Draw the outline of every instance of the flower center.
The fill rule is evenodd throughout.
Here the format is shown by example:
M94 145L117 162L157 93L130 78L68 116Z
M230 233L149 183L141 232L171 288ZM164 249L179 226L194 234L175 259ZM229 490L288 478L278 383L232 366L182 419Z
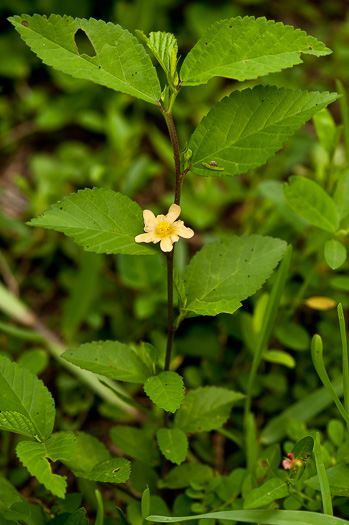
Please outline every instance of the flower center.
M163 238L167 237L173 234L173 229L170 223L166 221L160 221L156 227L155 232L155 233L158 237Z

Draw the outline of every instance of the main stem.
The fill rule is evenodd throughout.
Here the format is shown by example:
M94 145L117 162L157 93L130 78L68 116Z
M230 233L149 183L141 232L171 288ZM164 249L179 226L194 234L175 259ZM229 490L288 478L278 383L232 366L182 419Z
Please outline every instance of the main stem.
M166 254L167 260L167 279L168 301L168 333L166 350L165 365L164 370L166 371L170 369L171 356L173 341L176 329L174 325L173 289L173 272L174 250L174 245L172 251ZM180 160L180 151L178 139L172 115L170 110L163 110L161 107L167 125L173 150L174 157L176 181L175 190L174 203L178 205L180 204L181 190L181 185L183 177L186 172L181 173Z

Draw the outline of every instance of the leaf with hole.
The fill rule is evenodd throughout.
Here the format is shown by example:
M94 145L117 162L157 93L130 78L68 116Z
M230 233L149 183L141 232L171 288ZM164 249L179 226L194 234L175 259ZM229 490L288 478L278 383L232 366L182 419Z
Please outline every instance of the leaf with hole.
M321 42L302 31L281 23L276 23L263 17L256 19L250 15L243 18L238 17L216 22L206 31L184 60L180 72L181 80L186 87L205 83L214 76L218 76L235 79L241 81L252 79L285 69L302 62L300 57L301 53L319 56L327 55L332 52Z
M8 358L0 355L0 429L6 430L41 440L47 439L51 435L55 419L55 407L53 399L50 393L41 380L27 369L23 368L16 363L11 362Z
M68 236L73 238L76 243L87 251L111 254L119 253L133 255L152 255L158 252L155 247L136 243L134 238L143 231L144 225L142 210L139 205L127 197L112 190L95 188L91 189L86 188L64 198L62 202L56 203L40 217L32 219L28 224L61 232Z
M155 376L148 377L144 385L144 391L158 407L173 413L179 408L183 401L184 397L184 385L182 377L174 371L164 371Z
M338 94L325 92L321 93L286 89L273 86L257 86L252 89L234 92L217 103L201 121L190 138L188 146L192 151L192 156L190 160L192 172L202 176L220 176L240 174L262 165L279 150L288 138L318 111L337 99ZM213 162L224 171L209 170L205 165Z
M270 275L286 250L286 242L266 236L251 235L241 237L233 236L222 241L217 241L204 246L191 260L185 272L184 277L187 299L187 305L184 311L188 311L203 315L216 315L221 312L234 313L241 305L242 301L256 292Z
M42 59L44 63L72 76L78 78L90 80L96 83L133 96L154 104L160 100L161 92L160 84L154 67L144 48L133 35L119 25L105 22L101 20L73 18L69 16L52 15L48 17L35 14L33 16L25 15L8 18L22 38L37 56ZM79 51L75 38L78 32L85 34L95 52L94 57Z
M94 466L92 470L88 472L80 471L74 471L75 476L90 480L101 482L118 483L123 483L127 481L130 476L131 470L131 462L124 458L113 458L105 461Z
M233 405L245 397L243 394L220 387L210 386L208 387L200 387L191 391L186 395L184 403L177 412L175 416L175 426L184 432L189 433L208 431L222 427L227 420Z

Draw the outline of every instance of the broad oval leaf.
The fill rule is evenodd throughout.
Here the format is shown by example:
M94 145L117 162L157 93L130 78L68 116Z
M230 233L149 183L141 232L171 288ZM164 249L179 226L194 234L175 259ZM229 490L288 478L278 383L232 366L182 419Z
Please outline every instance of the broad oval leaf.
M286 242L266 236L252 235L240 237L234 236L222 241L214 242L203 247L192 259L186 270L184 276L187 298L186 310L203 315L215 315L221 312L232 313L240 306L240 302L256 292L270 275L282 256L286 248Z
M296 459L301 459L302 461L306 461L313 451L314 447L314 440L312 436L305 436L305 437L299 440L295 445L292 450L293 457Z
M157 431L156 435L159 448L162 454L170 461L179 465L185 461L187 455L188 449L188 441L186 436L184 432L177 428L162 428Z
M189 433L208 431L219 428L227 421L233 404L245 397L243 394L220 387L211 386L209 387L200 387L191 391L186 395L184 403L175 415L175 426L179 428L184 432Z
M74 434L76 439L76 443L73 456L68 459L70 460L62 459L63 463L68 466L71 470L76 471L90 472L97 465L111 458L109 451L101 441L95 437L87 433L79 431Z
M283 189L285 197L291 209L297 213L301 217L313 225L330 232L335 232L338 227L338 217L335 203L331 197L326 193L324 189L313 180L300 176L290 176L288 183L284 184Z
M131 470L131 465L130 461L124 458L113 458L105 461L94 466L92 470L88 472L82 471L74 471L75 476L90 480L102 482L117 483L123 483L127 481L130 476Z
M156 71L143 47L133 35L119 25L115 25L110 22L106 23L102 20L73 18L69 16L52 15L48 18L44 15L33 14L33 16L25 15L8 18L23 39L44 63L77 78L86 79L144 100L153 104L160 100L161 90ZM79 51L75 38L79 30L85 33L95 51L95 56L90 56Z
M49 458L53 461L60 459L69 459L74 451L75 441L73 434L61 432L53 435L44 443L40 443L33 441L23 441L19 443L16 448L17 456L33 477L34 476L53 494L64 499L67 484L66 478L52 473L50 464L47 458Z
M332 495L340 496L349 497L349 469L348 465L338 465L333 467L326 470L326 475L328 479L329 484ZM318 475L317 475L305 481L305 483L316 490L320 490L320 483Z
M28 370L23 368L16 363L11 362L8 358L0 355L0 428L41 440L47 439L51 434L53 429L55 418L55 408L54 401L50 393L41 380L40 380Z
M7 510L11 508L14 503L19 503L23 502L23 498L13 485L0 473L0 515L4 513Z
M215 75L235 79L241 81L252 79L302 63L300 53L311 54L318 56L327 55L332 52L321 42L302 31L281 23L276 23L263 17L257 18L247 16L243 18L239 17L218 21L208 29L186 57L182 65L180 73L181 80L185 86L204 84Z
M164 371L155 376L148 377L144 385L144 391L155 404L160 408L173 413L179 408L183 401L184 397L184 385L182 377L174 371Z
M208 465L204 465L200 463L185 463L183 464L172 468L167 476L164 480L160 479L158 483L159 488L179 489L187 487L195 483L204 484L211 480L213 476L212 469Z
M111 428L110 435L114 443L128 455L145 463L152 466L158 462L159 457L159 453L156 447L153 439L145 430L125 425L118 425Z
M244 502L244 509L254 509L263 507L269 504L277 499L286 497L289 493L289 489L287 484L279 478L274 478L267 481L261 486L252 490L247 496Z
M325 243L324 252L325 259L327 263L333 270L338 268L343 265L346 260L347 256L347 251L345 246L340 242L333 239L328 241Z
M111 254L119 253L133 255L151 255L157 253L155 247L135 243L135 236L143 232L144 224L142 210L139 205L127 197L114 191L100 188L90 189L86 188L64 198L62 202L56 203L40 217L32 219L28 224L32 226L37 226L61 232L68 236L73 238L76 243L87 251Z
M148 377L153 374L152 368L138 355L133 347L117 341L100 341L96 342L86 343L78 347L66 350L62 355L63 358L79 367L110 378L122 381L136 383L144 383Z
M257 86L252 89L234 92L217 103L201 121L190 138L188 147L192 150L191 165L191 171L202 176L216 176L240 174L262 165L279 150L288 138L318 111L334 101L339 96L335 93L324 93L293 90L271 86Z

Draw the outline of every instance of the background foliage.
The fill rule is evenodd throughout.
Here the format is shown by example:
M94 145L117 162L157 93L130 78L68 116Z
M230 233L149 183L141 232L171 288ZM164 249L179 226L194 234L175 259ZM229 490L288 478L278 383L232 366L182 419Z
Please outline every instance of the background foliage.
M156 437L161 453L179 467L160 466L159 453L151 437L156 426L124 406L92 394L79 377L70 373L69 362L53 358L62 347L76 347L94 340L149 341L164 355L166 340L166 271L161 255L132 258L129 254L104 256L85 252L68 237L24 224L31 218L42 213L63 196L93 186L120 191L137 201L141 207L162 213L173 200L173 157L165 125L156 107L81 79L76 80L42 64L26 46L6 20L8 16L25 13L57 14L109 20L133 31L171 31L177 36L180 53L184 56L213 21L240 15L262 16L299 27L326 43L334 54L317 59L303 55L304 64L244 84L249 87L265 82L279 87L336 92L336 78L347 84L349 72L347 9L340 0L328 2L218 1L141 0L112 2L37 0L1 1L0 74L2 78L0 95L1 203L0 221L1 237L0 272L4 286L29 307L23 308L0 289L0 352L40 376L56 400L56 431L76 431L77 451L73 459L62 455L57 474L68 475L66 465L78 475L78 481L68 480L69 498L55 503L54 514L75 516L73 524L83 522L80 493L92 523L100 504L94 492L98 485L102 492L107 525L117 523L116 504L126 510L131 523L142 523L141 493L150 486L151 513L183 515L214 511L246 494L268 475L266 459L272 469L279 469L283 458L303 436L320 432L323 464L339 469L335 504L340 515L348 518L348 474L341 464L349 462L343 423L321 384L310 357L310 337L319 332L324 341L326 367L338 394L341 390L341 342L335 306L339 301L348 309L349 276L345 248L348 212L346 196L349 192L346 142L340 136L343 119L338 101L295 134L278 154L261 167L230 178L188 176L183 189L181 217L197 232L193 239L176 247L176 269L181 270L201 245L233 234L260 234L283 239L294 246L291 267L275 325L253 390L256 421L251 423L250 448L241 447L242 405L238 404L227 430L217 433L209 414L228 417L227 407L218 403L194 421L183 410L176 413L182 433L157 432ZM275 275L269 283L232 316L225 314L199 321L191 318L180 326L175 344L174 369L184 377L186 388L208 388L211 384L246 392L251 360L262 328L262 317ZM0 466L4 475L0 483L10 507L14 502L25 523L43 524L42 509L32 504L29 512L13 485L27 498L38 498L51 509L53 495L31 478L14 453L19 438L1 430ZM181 91L173 113L182 146L211 106L235 89L234 81L215 77L206 84ZM97 484L95 466L112 460L108 449L133 459L130 484L117 489ZM314 459L299 490L305 492L306 499L290 496L283 500L282 509L321 509ZM147 411L150 401L136 384L129 383L125 390ZM201 464L183 463L188 445L184 432L192 433L194 424L203 430L190 439L190 452ZM315 196L322 211L316 220L309 212L309 195ZM34 311L41 327L40 333L29 329ZM135 363L133 374L144 374L144 363ZM182 455L171 449L172 442L182 442ZM343 226L342 236L332 238L339 220ZM341 176L343 192L336 193L334 181ZM295 191L298 185L314 182L319 186ZM46 463L51 451L36 449ZM224 476L218 485L210 466ZM82 36L79 45L89 55L88 43ZM284 196L281 184L288 179L290 183ZM283 487L278 487L278 498L284 498ZM331 193L337 206L325 198ZM127 460L116 468L128 469ZM137 245L145 253L149 246ZM203 171L200 157L197 172ZM246 508L254 508L247 498Z

